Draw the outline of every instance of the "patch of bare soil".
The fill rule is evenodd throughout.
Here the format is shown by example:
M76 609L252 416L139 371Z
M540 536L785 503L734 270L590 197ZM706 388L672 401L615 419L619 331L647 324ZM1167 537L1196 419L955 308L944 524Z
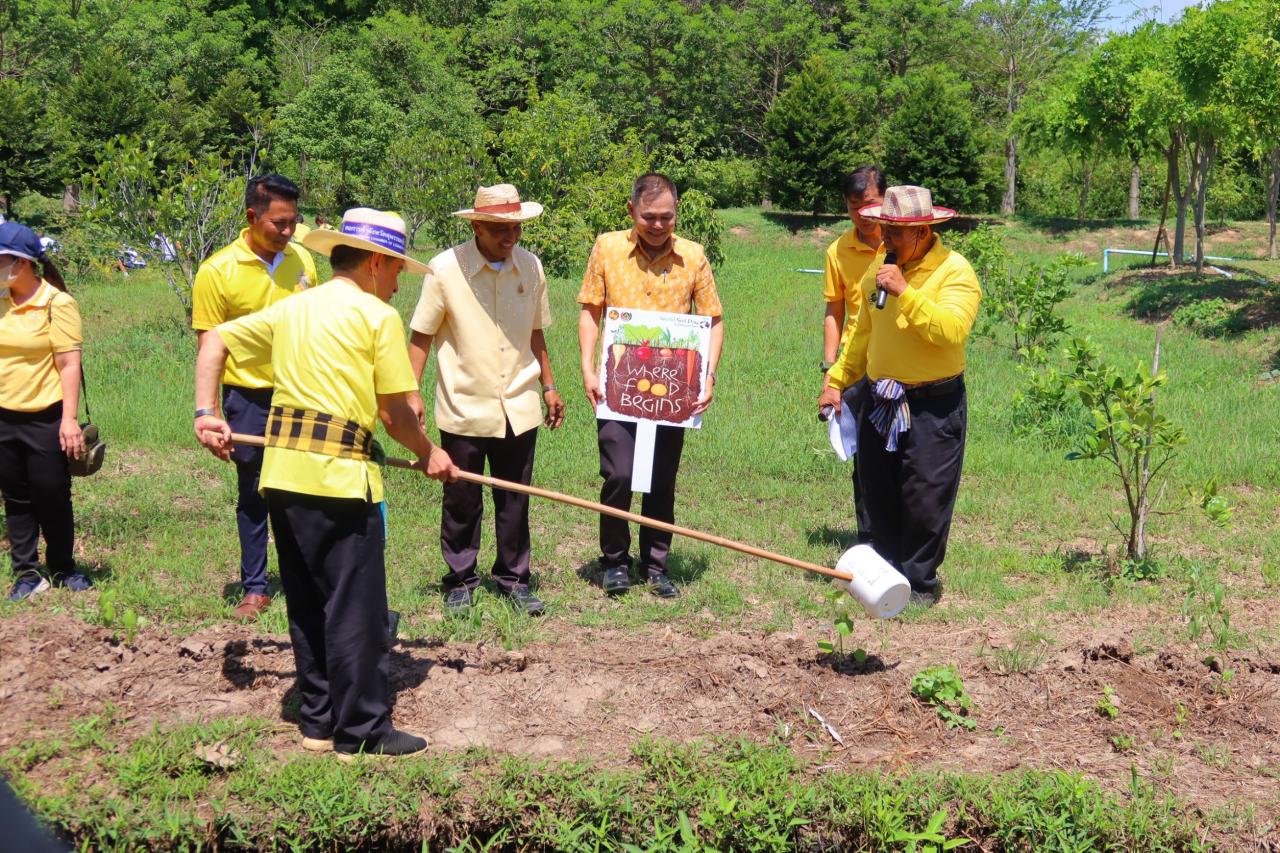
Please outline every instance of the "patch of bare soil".
M818 770L872 767L945 768L968 772L1058 768L1086 773L1117 793L1130 786L1130 767L1204 810L1232 800L1275 814L1280 799L1280 658L1240 655L1208 665L1192 646L1167 648L1155 655L1134 655L1131 628L1118 621L1113 627L1090 629L1055 647L1034 673L1000 676L979 653L1013 641L982 628L897 623L882 631L883 649L868 626L858 631L871 654L861 665L838 671L815 650L822 627L782 634L722 633L702 640L666 629L628 633L567 628L555 643L539 643L514 652L478 644L402 643L391 653L396 724L428 734L438 750L482 745L501 751L560 758L590 757L604 764L626 763L632 740L647 734L680 740L726 734L760 740L781 735ZM262 637L239 625L215 626L181 640L158 631L143 632L132 647L113 643L110 633L64 614L30 614L0 620L0 749L70 730L71 724L112 702L126 739L139 736L156 724L255 714L282 721L274 746L279 752L298 748L287 719L294 664L287 637ZM956 663L975 706L976 732L948 728L909 692L912 674L935 663ZM1097 710L1107 685L1119 713L1111 720ZM1214 669L1235 669L1226 690ZM830 732L817 723L810 708L832 726Z

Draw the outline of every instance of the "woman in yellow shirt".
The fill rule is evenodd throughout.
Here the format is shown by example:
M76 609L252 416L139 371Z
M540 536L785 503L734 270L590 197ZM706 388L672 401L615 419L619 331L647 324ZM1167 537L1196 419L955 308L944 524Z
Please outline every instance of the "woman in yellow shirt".
M15 581L10 600L19 601L50 588L51 583L79 591L91 587L91 579L76 570L72 557L74 530L68 457L79 457L85 446L76 416L79 402L82 333L80 313L55 266L48 260L34 231L18 222L0 223L0 490L3 496ZM47 573L40 570L39 539L45 537Z

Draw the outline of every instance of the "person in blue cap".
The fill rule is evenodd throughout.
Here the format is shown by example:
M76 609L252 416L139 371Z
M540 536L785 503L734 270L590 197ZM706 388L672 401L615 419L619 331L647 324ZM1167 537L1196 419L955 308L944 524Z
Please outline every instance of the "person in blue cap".
M0 480L15 580L10 599L18 602L58 584L77 591L90 588L92 580L76 570L73 560L74 524L68 459L84 453L84 440L77 418L80 390L82 331L79 309L54 264L47 258L38 236L28 227L13 221L0 224ZM42 533L46 544L44 572L39 559L39 541Z

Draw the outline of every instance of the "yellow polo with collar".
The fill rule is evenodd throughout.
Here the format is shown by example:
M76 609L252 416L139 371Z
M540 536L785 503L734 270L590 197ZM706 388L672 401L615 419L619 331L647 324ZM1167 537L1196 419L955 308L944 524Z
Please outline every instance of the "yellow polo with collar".
M435 421L438 428L454 434L474 437L503 438L509 421L514 434L521 435L542 422L541 368L531 348L532 333L551 324L546 278L539 258L517 245L501 270L493 270L472 240L439 253L428 265L418 303L409 324L412 331L433 336L437 367Z
M217 251L202 263L194 281L192 297L192 327L197 331L206 331L224 323L264 309L295 292L307 289L316 283L316 269L310 253L291 241L279 256L274 270L254 253L247 241L247 227L234 242ZM273 387L271 363L265 362L252 366L240 364L233 356L227 360L222 380L224 385L259 389Z
M81 350L82 324L77 302L69 295L43 280L34 294L22 305L14 305L11 296L0 297L0 407L11 411L32 412L41 411L63 400L61 378L54 361L55 354Z
M828 303L844 302L845 306L845 320L840 339L840 348L845 346L854 328L860 307L861 295L860 286L867 271L877 256L877 250L867 245L858 237L856 227L852 227L829 245L826 253L825 268L824 301Z
M936 234L933 245L923 257L901 268L908 286L899 297L889 296L884 309L876 309L871 299L876 291L875 276L886 252L882 246L860 284L859 311L851 338L827 376L827 386L843 390L866 374L872 380L887 378L906 384L918 384L948 378L963 372L966 365L965 343L975 321L982 294L975 272L964 257L946 247Z

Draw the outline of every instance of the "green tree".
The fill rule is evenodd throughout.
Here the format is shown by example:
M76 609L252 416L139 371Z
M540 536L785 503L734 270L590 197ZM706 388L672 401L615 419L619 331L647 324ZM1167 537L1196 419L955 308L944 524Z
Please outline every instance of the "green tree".
M1015 121L1016 131L1032 146L1064 155L1071 168L1073 181L1078 188L1077 222L1084 223L1094 175L1104 151L1107 119L1089 99L1087 88L1089 67L1080 65L1035 91L1036 96L1028 99Z
M218 157L210 155L167 166L160 149L152 142L144 143L134 136L108 142L102 151L100 164L88 178L88 214L93 222L109 229L123 242L133 247L159 267L189 319L192 307L191 290L199 264L215 250L235 238L243 213L243 176ZM159 243L153 240L158 234L167 237L177 256L172 262L164 262Z
M1016 213L1017 158L1019 139L1014 126L1014 119L1026 94L1035 84L1051 75L1065 58L1081 50L1091 37L1105 6L1105 0L977 0L969 8L976 21L974 36L968 43L966 61L975 84L991 102L1004 113L1005 188L1001 203L1001 212L1008 216Z
M963 209L971 209L980 205L984 194L981 177L981 152L969 102L967 88L936 67L919 72L911 72L904 81L908 95L901 106L887 122L882 136L886 171L896 181L928 187L937 203Z
M1243 125L1241 129L1244 142L1253 156L1267 163L1266 197L1266 214L1269 230L1267 258L1276 258L1277 210L1277 197L1280 193L1280 5L1273 3L1257 3L1249 8L1244 40L1234 55L1223 80L1229 96L1238 109Z
M814 215L834 203L841 174L850 168L860 147L854 136L854 114L847 91L833 73L827 60L820 54L809 59L801 72L776 99L766 118L764 182L773 202L788 208L812 211Z
M377 166L393 135L398 113L382 99L377 83L373 77L342 55L336 55L328 61L296 99L279 110L278 131L281 144L303 164L311 158L332 164L337 172L336 204L344 208L351 204L373 169Z
M625 205L633 179L648 167L633 131L615 142L614 124L591 99L569 89L543 95L532 94L527 110L513 111L505 117L498 139L497 174L500 179L516 184L523 198L543 202L547 212L527 225L523 241L541 257L548 270L563 274L584 264L595 235L625 225Z
M452 215L453 211L469 206L476 187L485 181L492 169L482 140L471 141L424 126L415 131L398 137L391 144L374 181L374 193L378 203L401 213L409 229L409 244L414 247L419 229L424 229L433 246L444 247L464 239L469 233L465 222Z
M54 158L55 142L44 107L42 94L26 81L16 79L0 80L0 114L10 129L0 137L0 192L7 216L12 216L12 205L21 196L30 192L50 193L59 190L61 186Z

